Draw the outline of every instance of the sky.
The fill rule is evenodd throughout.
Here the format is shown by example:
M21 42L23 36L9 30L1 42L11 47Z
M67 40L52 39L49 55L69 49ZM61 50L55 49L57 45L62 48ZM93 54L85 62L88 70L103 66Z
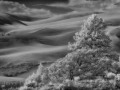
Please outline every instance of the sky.
M31 4L32 3L34 4L34 3L37 3L37 4L59 3L60 2L60 3L68 3L69 2L69 0L6 0L6 1L15 1L15 2L25 3L25 4L29 4L29 3ZM5 1L5 0L4 0Z
M28 6L30 6L38 4L47 4L60 3L66 3L70 5L77 5L81 3L87 1L85 0L3 0L5 1L9 1L18 2L24 4Z

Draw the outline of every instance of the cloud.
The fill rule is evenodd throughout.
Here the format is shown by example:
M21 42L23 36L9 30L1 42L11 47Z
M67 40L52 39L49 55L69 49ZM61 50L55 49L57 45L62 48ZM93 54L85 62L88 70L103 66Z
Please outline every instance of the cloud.
M53 15L49 10L41 9L29 8L27 7L23 4L17 3L19 2L5 1L0 1L0 13L9 13L23 15L31 16L36 17L36 16L39 17L51 17Z
M86 2L86 0L69 0L69 4L70 6L79 5Z
M116 1L118 0L69 0L69 4L67 5L72 6L73 6L77 8L83 8L83 9L86 8L94 10L103 10L110 9L116 7L115 4L116 3L120 0ZM79 6L80 7L78 7L78 6Z

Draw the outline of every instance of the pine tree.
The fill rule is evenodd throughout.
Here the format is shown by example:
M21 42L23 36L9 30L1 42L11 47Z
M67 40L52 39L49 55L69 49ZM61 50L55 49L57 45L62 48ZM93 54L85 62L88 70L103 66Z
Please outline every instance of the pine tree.
M97 15L92 15L85 21L84 22L82 26L81 25L81 30L75 34L74 38L75 40L75 42L71 44L69 44L69 48L72 52L68 54L63 58L59 60L55 63L50 66L49 69L50 75L51 77L49 78L54 78L55 76L57 81L59 81L61 78L64 82L65 79L72 79L76 76L80 76L82 79L87 78L95 78L99 76L103 78L104 78L106 73L104 72L111 72L115 73L117 72L115 68L114 70L113 63L118 62L118 60L119 56L114 53L111 49L110 43L111 41L107 35L105 33L104 26L104 22L102 18L98 18Z
M53 85L52 89L53 88L55 88L54 86L58 84L59 87L60 83L66 83L66 80L68 80L67 84L72 83L72 87L74 87L74 82L77 82L73 79L76 77L80 77L79 78L78 82L80 79L81 83L76 83L81 87L84 83L85 88L88 84L88 86L96 88L92 90L101 90L104 88L109 88L113 87L114 88L116 82L115 79L119 81L119 74L117 73L117 69L118 67L116 66L119 61L119 56L113 51L112 50L110 44L111 40L110 40L109 36L106 35L105 32L104 22L102 18L98 18L97 15L93 15L88 18L88 19L84 21L83 25L81 26L81 30L75 34L74 38L75 42L71 44L70 42L69 46L68 46L71 51L71 53L69 53L63 58L57 60L56 62L45 68L40 64L39 68L36 73L37 77L40 76L41 83L43 83L43 87L42 85L41 88L46 88L44 87L52 88L48 86L51 82ZM113 82L109 82L108 78L112 80L113 78Z
M38 68L36 73L34 73L28 77L25 81L24 86L23 86L18 90L36 90L40 83L41 85L41 83L44 84L45 84L47 80L48 83L48 77L47 79L48 75L47 77L48 73L47 75L47 70L40 62L40 64Z

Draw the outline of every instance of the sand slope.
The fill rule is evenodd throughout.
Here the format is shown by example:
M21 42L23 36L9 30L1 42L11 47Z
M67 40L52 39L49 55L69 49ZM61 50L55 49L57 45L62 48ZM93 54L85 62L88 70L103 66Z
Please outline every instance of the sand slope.
M59 15L55 15L52 17L44 19L41 20L40 18L36 19L35 19L32 21L23 21L23 17L21 20L21 15L19 19L21 23L22 21L24 23L27 25L23 25L20 23L14 24L15 23L1 25L0 30L1 30L0 37L0 64L1 62L0 69L0 75L3 75L5 69L6 72L8 68L9 70L10 74L12 71L17 72L15 68L20 68L19 66L27 63L31 64L33 63L36 65L35 66L29 69L27 73L27 70L26 72L17 74L17 77L25 77L36 70L37 66L40 62L53 62L60 58L64 57L69 51L68 48L68 42L73 42L73 37L75 34L75 32L77 32L80 30L82 21L88 17L90 15L96 12L91 11L87 12L81 11L74 11L72 10L67 13L63 13ZM101 12L97 15L103 18L108 26L112 26L116 27L120 25L120 7L116 7L110 10L107 10L101 13ZM24 69L26 69L26 67L21 68ZM19 16L17 16L17 20L18 18ZM15 15L14 18L16 18Z

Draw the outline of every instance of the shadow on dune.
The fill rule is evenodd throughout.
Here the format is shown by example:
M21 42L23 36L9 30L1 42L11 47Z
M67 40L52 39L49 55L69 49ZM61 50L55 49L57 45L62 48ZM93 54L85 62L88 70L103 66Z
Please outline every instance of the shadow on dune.
M73 37L71 37L75 34L74 33L78 31L79 27L74 28L76 27L69 29L64 29L66 30L62 29L56 29L52 28L54 29L48 28L44 28L46 29L39 30L35 32L26 34L25 35L21 34L22 35L15 35L15 33L13 37L10 33L4 36L0 36L0 46L1 44L0 48L4 48L8 47L15 46L18 44L19 45L28 45L33 43L36 42L41 44L50 45L56 46L61 45L67 45L70 40L72 42L73 41Z
M9 13L6 13L8 16L17 19L17 20L21 20L21 21L34 21L38 19L41 19L36 17L28 16L28 15L19 15L19 14L16 15L15 14L9 14ZM42 18L41 18L42 19ZM44 18L43 19L44 19Z
M105 21L105 24L108 26L120 26L120 18L116 18L114 19L110 19Z
M8 14L1 14L0 17L0 25L11 24L18 23L24 25L28 25L24 23L20 20L11 16Z

